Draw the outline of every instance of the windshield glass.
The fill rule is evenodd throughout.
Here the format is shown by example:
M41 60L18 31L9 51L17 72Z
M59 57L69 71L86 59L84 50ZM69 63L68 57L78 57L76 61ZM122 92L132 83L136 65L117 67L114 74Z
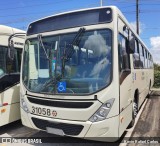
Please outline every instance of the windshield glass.
M7 52L7 48L0 46L0 77L4 76L6 73L6 58Z
M20 73L20 68L21 54L21 50L17 50L16 48L15 52L14 56L15 56L13 61L10 60L7 55L7 49L9 48L2 46L0 46L0 78L4 76L4 75L16 73Z
M60 94L90 94L95 92L105 87L110 84L111 80L111 76L112 46L112 34L110 29L106 29L104 30L99 30L85 31L81 36L76 39L76 43L72 44L77 36L77 32L73 33L57 35L58 36L41 37L30 39L26 41L24 54L22 75L23 81L25 85L30 91L39 93L39 92L43 93Z
M8 57L8 48L3 46L0 46L0 93L2 93L2 92L10 87L11 87L17 84L18 82L19 84L20 76L20 72L21 56L21 52L23 52L19 49L15 49L14 54L14 59L12 60L11 61Z

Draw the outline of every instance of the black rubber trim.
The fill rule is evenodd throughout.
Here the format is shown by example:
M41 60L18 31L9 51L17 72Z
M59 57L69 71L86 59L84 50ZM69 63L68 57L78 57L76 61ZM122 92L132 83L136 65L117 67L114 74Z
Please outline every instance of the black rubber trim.
M55 107L70 108L88 108L94 103L92 102L67 102L61 101L49 100L45 100L37 98L27 97L30 102L36 104L48 106Z

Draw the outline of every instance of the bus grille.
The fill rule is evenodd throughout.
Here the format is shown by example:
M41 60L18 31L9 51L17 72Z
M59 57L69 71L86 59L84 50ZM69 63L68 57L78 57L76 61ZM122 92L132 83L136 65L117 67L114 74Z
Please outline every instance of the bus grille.
M42 105L55 107L70 108L86 108L90 107L93 103L94 102L67 102L61 101L49 100L45 100L38 98L34 98L28 97L28 100L32 103Z
M82 130L84 126L80 125L70 124L63 123L59 123L49 122L50 121L34 118L32 118L32 120L35 126L40 129L45 130L46 130L46 127L54 128L63 130L63 132L67 135L71 135L76 136L74 135L79 135Z

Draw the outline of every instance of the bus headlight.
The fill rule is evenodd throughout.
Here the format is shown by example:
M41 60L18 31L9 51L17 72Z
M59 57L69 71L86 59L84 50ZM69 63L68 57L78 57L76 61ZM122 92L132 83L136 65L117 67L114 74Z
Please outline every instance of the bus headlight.
M102 121L102 120L106 119L107 116L113 104L115 99L113 98L111 99L110 99L99 108L93 116L92 114L92 116L89 120L89 121L94 122Z
M28 113L29 113L29 111L26 103L22 97L21 102L21 106L24 111Z

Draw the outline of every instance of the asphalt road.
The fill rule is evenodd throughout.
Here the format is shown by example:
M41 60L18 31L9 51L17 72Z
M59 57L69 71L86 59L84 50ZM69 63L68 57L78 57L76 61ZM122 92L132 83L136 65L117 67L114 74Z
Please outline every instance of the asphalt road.
M147 101L146 105L143 110L141 115L132 133L130 140L132 143L132 141L137 142L135 145L140 146L146 144L151 145L160 146L160 143L156 144L159 139L159 143L160 141L160 89L159 91L154 90Z

